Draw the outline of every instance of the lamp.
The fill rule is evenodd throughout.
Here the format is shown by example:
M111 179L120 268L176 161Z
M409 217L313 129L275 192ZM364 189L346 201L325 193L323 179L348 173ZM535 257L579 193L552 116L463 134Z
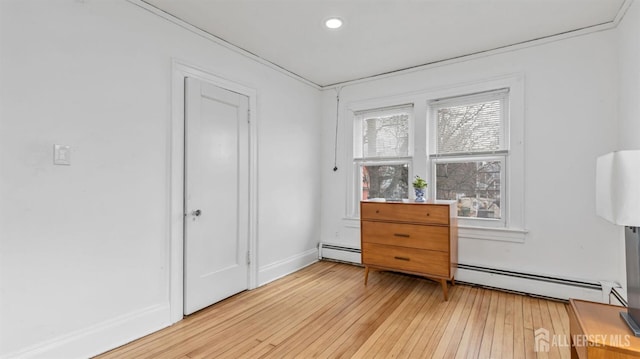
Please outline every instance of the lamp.
M640 275L640 232L638 228L640 224L640 149L631 151L617 151L598 157L596 175L596 211L598 215L615 224L625 226L625 245L628 307L627 312L619 312L636 337L640 337Z

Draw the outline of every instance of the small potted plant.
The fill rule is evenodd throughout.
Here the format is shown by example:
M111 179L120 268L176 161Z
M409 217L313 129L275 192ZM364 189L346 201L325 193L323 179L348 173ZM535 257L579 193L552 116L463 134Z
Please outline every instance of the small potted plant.
M416 199L414 200L417 202L425 202L425 191L427 186L427 182L419 176L416 175L414 180L412 184L414 188L415 192Z

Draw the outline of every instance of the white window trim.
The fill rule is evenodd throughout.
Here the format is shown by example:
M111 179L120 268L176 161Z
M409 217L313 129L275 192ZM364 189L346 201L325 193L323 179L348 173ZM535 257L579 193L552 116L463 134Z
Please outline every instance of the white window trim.
M465 226L459 225L458 237L479 240L485 240L505 242L524 243L528 231L523 229L499 228L476 227L472 226Z
M509 89L507 108L510 114L505 117L504 129L506 136L504 145L508 152L505 159L505 165L504 182L500 184L505 186L505 200L501 204L504 208L503 215L504 217L498 227L495 220L491 222L481 219L459 218L459 227L464 228L473 228L476 233L483 228L490 229L497 227L520 233L525 233L524 204L524 75L514 75L510 76L500 77L472 84L456 86L439 91L434 91L429 93L426 100L428 104L438 99L464 96L470 94L488 92L505 88ZM434 136L437 132L436 122L430 117L427 121L429 128L429 153L435 153L435 144ZM436 159L430 159L431 171L430 181L434 183ZM429 196L435 199L435 186L431 186ZM520 236L516 236L515 241L520 241ZM432 116L431 111L428 116Z
M417 174L430 179L432 170L426 151L433 145L427 135L433 131L432 124L417 119L427 119L428 102L432 100L488 91L503 88L510 88L509 107L508 141L509 155L506 159L505 184L508 196L506 205L508 209L505 226L501 228L481 227L459 223L459 236L463 238L486 240L496 240L512 242L523 242L527 233L525 219L524 186L524 169L525 155L524 151L525 89L525 79L523 74L510 74L481 79L476 81L380 98L368 99L347 104L345 118L353 119L354 112L370 109L388 107L400 104L414 103L414 115L410 125L412 136L413 160L409 175L411 179ZM360 204L355 202L354 170L347 172L344 223L348 223L351 229L359 226L359 218L354 208ZM345 159L353 168L353 122L345 121L344 131ZM435 190L430 181L428 198L434 198Z
M347 160L351 167L347 177L346 206L345 204L346 211L344 219L351 220L359 220L359 200L361 192L361 182L356 180L360 175L359 168L363 163L372 164L401 164L408 163L409 167L408 180L409 178L409 198L412 199L412 193L410 183L411 178L413 178L414 168L416 161L415 156L372 158L374 157L364 158L354 156L359 152L355 149L357 144L353 137L359 132L356 128L356 118L363 113L373 112L381 110L411 106L413 107L413 112L408 121L409 139L408 154L416 153L414 145L416 141L416 101L412 98L408 99L404 97L398 99L376 100L371 100L350 104L348 107L350 121L345 134L348 144L346 147L350 149Z
M365 110L353 111L353 115L352 128L353 132L352 139L352 158L355 160L376 160L376 157L364 157L362 147L362 143L354 141L355 135L359 135L357 136L362 139L362 129L359 125L356 130L356 122L360 123L366 114L374 113L387 112L393 111L394 109L411 108L413 111L413 103L405 103L392 106L388 106L381 108L377 108ZM412 112L408 119L408 126L409 136L408 141L407 156L401 157L381 157L378 159L413 157L409 155L414 152L414 138L412 138L413 125L415 122L415 114ZM356 149L356 145L360 145L358 149Z
M499 88L491 90L474 93L461 93L457 96L439 99L434 99L428 100L428 117L427 121L430 125L431 142L430 151L430 157L438 157L450 155L459 155L450 153L440 154L437 153L437 143L434 138L437 134L437 116L436 112L438 108L466 104L474 100L489 101L493 99L502 98L502 94L507 94L507 100L510 95L510 88ZM504 151L509 149L509 115L504 113L501 117L501 126L502 130L500 134L499 141L500 148L494 152ZM509 114L509 101L504 104L504 108Z

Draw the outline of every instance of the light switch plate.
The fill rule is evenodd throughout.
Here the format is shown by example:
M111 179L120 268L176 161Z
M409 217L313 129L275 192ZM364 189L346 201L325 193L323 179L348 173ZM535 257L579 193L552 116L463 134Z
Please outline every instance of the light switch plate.
M71 147L67 145L61 145L55 144L54 147L54 164L57 165L71 165L70 161Z

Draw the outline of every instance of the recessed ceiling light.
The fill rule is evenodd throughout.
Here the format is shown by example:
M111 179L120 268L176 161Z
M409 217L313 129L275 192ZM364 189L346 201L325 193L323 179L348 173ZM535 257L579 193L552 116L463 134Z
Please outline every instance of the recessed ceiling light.
M330 18L325 21L325 26L330 29L336 29L340 28L343 24L343 22L340 18L334 17L332 18Z

